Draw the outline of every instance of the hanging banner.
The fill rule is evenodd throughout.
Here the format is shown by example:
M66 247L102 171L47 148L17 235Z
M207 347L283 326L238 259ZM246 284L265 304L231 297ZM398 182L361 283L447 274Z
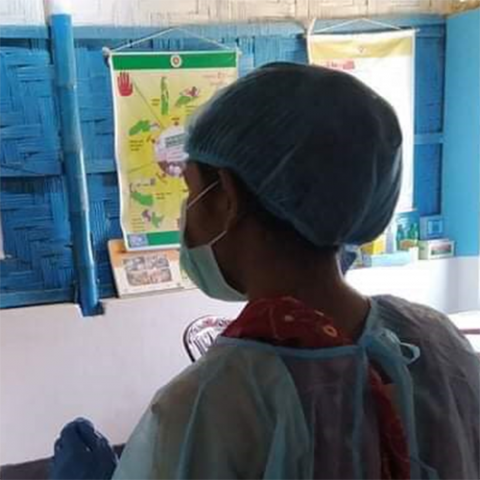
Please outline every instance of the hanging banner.
M403 31L357 34L321 34L308 36L308 51L310 63L347 72L355 76L376 91L390 103L396 111L403 132L403 181L399 204L398 211L405 211L413 209L413 184L414 166L413 162L414 148L414 116L415 32L411 30Z
M237 77L237 51L209 51L207 52L165 53L112 53L110 62L114 104L116 157L121 199L121 224L127 250L166 248L179 246L179 220L182 204L188 192L183 178L183 172L186 156L184 152L185 126L190 116L218 90L233 82Z

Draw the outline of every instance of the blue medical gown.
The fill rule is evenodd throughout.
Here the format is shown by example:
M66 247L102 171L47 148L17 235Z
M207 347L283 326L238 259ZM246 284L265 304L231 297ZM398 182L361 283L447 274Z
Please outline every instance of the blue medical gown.
M287 479L380 478L379 440L377 419L367 377L368 362L374 362L392 381L392 393L406 431L411 459L411 478L480 479L479 415L480 411L480 363L471 347L449 320L436 311L392 297L380 297L373 300L365 331L355 346L309 350L273 347L264 343L221 337L205 356L158 392L129 440L113 479L248 478Z

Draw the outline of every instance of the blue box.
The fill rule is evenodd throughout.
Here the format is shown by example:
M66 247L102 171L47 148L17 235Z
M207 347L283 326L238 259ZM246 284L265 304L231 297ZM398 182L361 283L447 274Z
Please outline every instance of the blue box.
M412 254L408 251L400 251L391 254L371 255L364 255L363 262L365 267L381 267L402 266L406 265L412 262Z
M440 239L444 237L444 221L442 215L436 215L434 216L420 217L420 239L426 241L424 240L429 240Z

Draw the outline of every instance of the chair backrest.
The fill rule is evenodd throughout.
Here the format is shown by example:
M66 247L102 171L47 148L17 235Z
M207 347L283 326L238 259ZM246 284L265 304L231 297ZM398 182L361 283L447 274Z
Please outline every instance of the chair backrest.
M450 318L457 327L466 337L469 340L477 354L478 354L480 358L480 311L467 311L450 315Z
M480 329L465 329L460 331L465 335L467 339L471 344L478 357L480 358Z
M185 349L192 362L196 361L203 356L214 342L218 335L222 333L231 322L232 320L222 317L208 315L195 320L187 326L183 336L183 341Z

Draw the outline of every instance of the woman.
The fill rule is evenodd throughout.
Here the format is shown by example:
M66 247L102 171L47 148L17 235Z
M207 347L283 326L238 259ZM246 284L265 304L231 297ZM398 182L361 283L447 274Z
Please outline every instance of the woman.
M393 216L401 185L401 132L393 109L370 89L349 75L317 67L288 64L272 64L251 73L220 93L191 123L187 147L189 159L185 174L190 193L186 206L184 236L181 252L182 265L199 288L211 297L231 301L248 301L246 308L217 341L207 355L158 392L127 445L113 478L429 478L479 478L479 363L468 343L441 313L392 297L366 298L345 283L337 262L340 247L370 242L383 232Z

